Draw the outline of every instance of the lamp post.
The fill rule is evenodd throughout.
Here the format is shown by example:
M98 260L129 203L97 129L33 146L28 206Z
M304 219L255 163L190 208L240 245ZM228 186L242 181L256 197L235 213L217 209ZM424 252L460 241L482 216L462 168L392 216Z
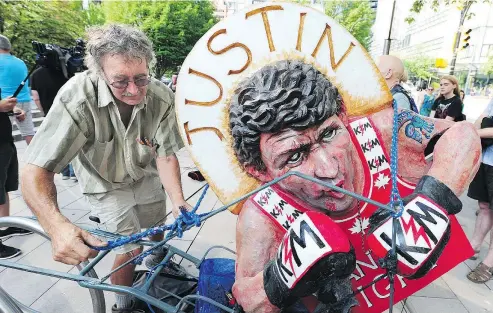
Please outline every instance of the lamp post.
M461 38L461 30L464 22L467 15L467 13L473 2L471 1L467 1L461 11L461 16L459 26L457 31L457 35L455 37L455 42L454 46L453 55L450 64L450 75L454 75L456 61L458 53Z
M388 36L389 37L385 40L384 45L383 55L389 55L391 44L391 36L393 21L396 3L396 0L394 0L393 3L392 11L391 15L389 31Z

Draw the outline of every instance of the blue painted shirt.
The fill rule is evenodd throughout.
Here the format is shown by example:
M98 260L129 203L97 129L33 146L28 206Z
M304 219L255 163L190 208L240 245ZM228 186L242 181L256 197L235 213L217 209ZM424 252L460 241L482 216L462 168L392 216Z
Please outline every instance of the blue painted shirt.
M489 146L487 148L483 150L482 161L484 163L488 165L493 166L493 145ZM489 103L484 113L487 116L493 116L493 98Z
M9 54L0 54L0 78L1 98L3 99L13 95L20 84L24 80L28 74L27 66L24 62L16 57ZM28 80L25 85L17 97L17 102L27 102L31 101L30 89L29 89Z

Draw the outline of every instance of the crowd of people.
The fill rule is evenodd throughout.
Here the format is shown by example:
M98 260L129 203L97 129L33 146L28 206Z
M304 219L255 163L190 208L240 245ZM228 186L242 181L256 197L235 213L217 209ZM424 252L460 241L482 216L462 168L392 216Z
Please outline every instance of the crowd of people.
M151 77L150 70L154 60L152 44L145 34L135 28L118 25L108 25L89 29L86 60L88 70L68 80L58 71L43 66L35 71L17 96L11 97L28 73L25 63L11 54L12 47L7 37L0 35L0 216L9 216L9 193L18 189L18 159L12 135L12 122L17 125L28 146L24 156L26 165L21 175L22 195L51 239L55 260L74 265L93 257L98 253L87 246L105 246L104 242L76 226L61 214L57 201L54 175L61 172L64 179L75 176L92 211L108 231L129 235L155 225L157 221L163 222L166 216L166 190L172 204L171 210L176 217L182 209L191 208L183 196L178 159L175 154L184 146L176 124L173 92L161 82ZM382 56L378 61L378 67L390 90L397 106L430 117L458 122L465 120L463 99L458 81L454 76L446 75L440 78L440 89L436 95L432 85L423 86L416 101L401 84L407 79L403 62L395 56ZM469 189L468 195L479 202L479 211L474 234L471 240L477 258L483 241L488 232L493 236L493 146L484 147L481 167ZM467 277L478 284L487 281L493 277L493 244L486 257ZM132 296L117 293L112 312L137 312L137 304ZM141 251L141 246L130 244L117 249L113 268L120 266ZM479 135L484 139L493 138L493 127L484 127L483 120L493 116L493 100L476 123ZM135 266L130 265L112 275L112 283L131 287ZM46 117L35 136L31 109L35 105ZM15 257L21 252L17 249L0 243L0 259ZM0 231L0 239L31 233L24 230L10 227ZM146 260L146 264L151 268L163 259L166 251L160 250ZM162 234L149 239L156 241L162 240Z

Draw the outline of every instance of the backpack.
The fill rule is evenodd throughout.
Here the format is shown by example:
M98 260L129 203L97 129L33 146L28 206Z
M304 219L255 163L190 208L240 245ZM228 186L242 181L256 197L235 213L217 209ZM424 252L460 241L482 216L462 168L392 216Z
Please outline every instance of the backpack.
M411 110L416 113L419 113L417 106L414 101L413 99L405 89L399 84L396 84L391 90L392 95L396 94L397 93L401 93L405 95L408 100L409 101Z

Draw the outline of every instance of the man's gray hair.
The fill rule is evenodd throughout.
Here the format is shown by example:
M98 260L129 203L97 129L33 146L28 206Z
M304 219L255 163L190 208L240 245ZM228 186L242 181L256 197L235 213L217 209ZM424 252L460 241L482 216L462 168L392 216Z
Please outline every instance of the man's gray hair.
M10 51L11 49L11 44L8 38L2 35L0 35L0 49L3 50Z
M87 30L87 35L88 39L85 59L85 63L88 69L101 75L102 73L102 59L108 55L120 55L130 59L135 59L146 60L148 69L152 69L155 61L155 56L153 50L152 43L148 37L140 30L130 26L115 24L108 24L108 25L93 27Z

